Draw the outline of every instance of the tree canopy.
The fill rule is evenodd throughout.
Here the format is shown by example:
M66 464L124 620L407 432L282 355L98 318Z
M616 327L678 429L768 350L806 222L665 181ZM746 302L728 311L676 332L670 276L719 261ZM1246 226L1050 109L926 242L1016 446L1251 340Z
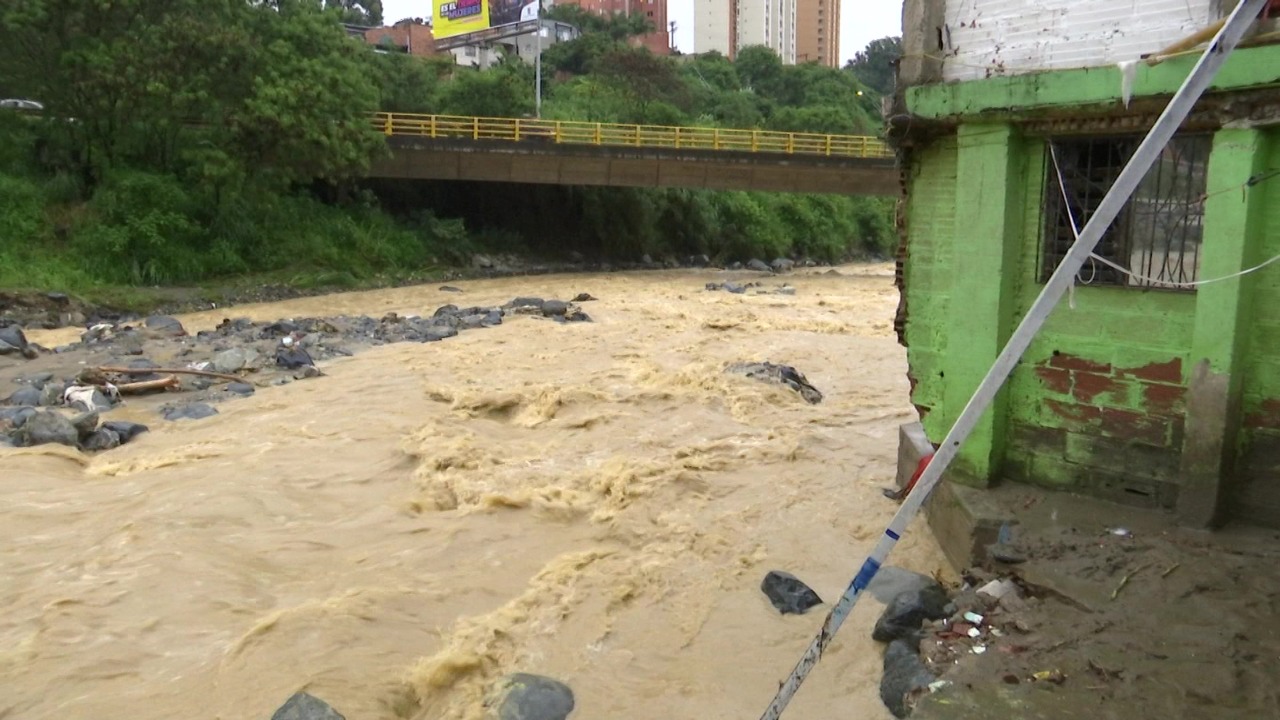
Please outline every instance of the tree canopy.
M880 95L889 95L894 91L897 61L902 57L901 37L887 37L872 41L865 49L856 53L854 58L846 64L846 68L864 85Z
M553 253L575 248L603 257L702 252L736 259L794 253L836 260L854 249L885 248L892 234L885 203L876 199L618 188L504 187L499 194L466 187L365 181L362 172L387 146L369 116L375 110L526 118L535 111L533 66L512 55L483 70L457 66L449 54L426 58L382 51L348 35L342 24L375 25L382 21L381 1L371 0L27 0L0 5L0 92L43 102L42 115L0 112L0 284L19 278L67 278L110 283L173 283L247 272L305 268L350 279L462 256L473 241L460 219L481 238L518 236L531 251ZM676 58L652 55L636 38L653 29L643 17L600 16L562 5L548 15L580 25L581 37L546 47L542 115L554 119L840 133L877 133L876 100L892 39L872 44L849 69L784 65L768 47L745 48L734 60L715 54Z

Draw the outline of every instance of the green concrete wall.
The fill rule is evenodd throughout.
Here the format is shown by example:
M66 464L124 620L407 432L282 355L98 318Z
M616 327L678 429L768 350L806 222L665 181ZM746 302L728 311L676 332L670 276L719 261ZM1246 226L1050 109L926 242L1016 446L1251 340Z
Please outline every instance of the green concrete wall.
M913 389L912 396L929 438L936 442L945 434L954 418L948 415L944 403L945 380L942 364L948 349L951 278L955 247L956 141L951 137L939 140L913 156L908 170L910 198L906 211L909 242L903 268L908 307L904 332Z
M1057 307L1009 380L1010 437L1003 470L1008 478L1051 487L1081 490L1131 504L1173 506L1178 475L1183 426L1185 381L1194 324L1195 296L1190 293L1081 285L1074 291L1074 309L1069 299ZM1038 281L1041 205L1040 193L1031 193L1025 205L1014 313L1021 319L1044 286ZM1027 142L1028 172L1024 181L1039 188L1044 170L1044 141Z
M1250 277L1253 293L1248 336L1249 343L1243 363L1242 424L1237 471L1241 482L1233 503L1236 514L1254 521L1272 524L1280 517L1280 261ZM1280 254L1280 177L1275 177L1253 188L1260 197L1261 230L1258 234L1257 248L1248 258L1254 264ZM1280 129L1272 129L1266 135L1267 160L1265 169L1280 169Z
M1122 75L1116 65L1072 70L1045 72L954 83L916 86L906 91L907 104L912 115L928 119L951 118L974 118L986 114L1001 114L1022 109L1044 110L1116 103L1120 97ZM1210 93L1280 84L1280 45L1236 50L1212 83ZM1139 63L1133 86L1133 98L1169 96L1176 92L1199 57L1188 54L1153 66Z
M985 418L954 465L951 480L981 486L1001 478L1084 492L1135 505L1171 508L1189 504L1197 525L1216 522L1219 493L1235 502L1236 512L1269 524L1280 524L1280 312L1279 263L1252 277L1190 292L1082 286L1055 311L1009 380L993 417ZM1118 95L1119 78L1107 70L1053 73L913 89L908 95L936 117L960 109L978 114L959 118L958 132L917 145L909 156L906 253L902 259L907 311L904 328L915 402L931 441L943 438L1004 341L1044 286L1038 280L1045 139L1020 136L1017 123L1037 115L1008 116L1011 96L1034 104L1039 90L1050 102L1094 102ZM1244 192L1219 193L1207 202L1201 277L1222 274L1280 253L1280 177ZM1280 132L1227 130L1216 135L1208 176L1209 191L1236 188L1260 168L1280 168ZM1280 72L1280 47L1241 51L1218 86L1243 87ZM1177 88L1177 67L1168 63L1140 74L1138 86L1156 94ZM1005 124L993 123L985 109L1001 108Z

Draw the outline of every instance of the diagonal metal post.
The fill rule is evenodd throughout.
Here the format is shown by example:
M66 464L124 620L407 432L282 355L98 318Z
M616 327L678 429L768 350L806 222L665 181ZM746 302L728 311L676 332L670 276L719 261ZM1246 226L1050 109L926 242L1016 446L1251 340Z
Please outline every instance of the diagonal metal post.
M788 678L781 685L761 720L777 720L823 653L858 600L965 441L1104 234L1138 186L1260 12L1268 0L1241 0L1133 155L1035 301L961 413L934 456L838 602L832 608L819 631Z

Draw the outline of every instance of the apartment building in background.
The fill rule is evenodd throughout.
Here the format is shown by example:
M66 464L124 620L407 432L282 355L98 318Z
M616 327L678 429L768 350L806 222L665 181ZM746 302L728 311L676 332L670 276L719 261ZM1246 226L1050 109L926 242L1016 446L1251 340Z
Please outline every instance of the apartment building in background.
M695 3L694 12L694 34L693 53L700 54L716 51L732 59L736 56L737 45L736 24L736 12L739 0L691 0Z
M671 51L670 27L668 23L667 0L559 0L559 4L565 5L570 4L577 5L587 11L602 15L616 14L627 15L643 15L653 26L654 30L636 39L636 44L647 48L656 55L668 55Z
M796 61L800 63L815 62L828 67L840 68L840 57L839 44L841 0L796 0Z
M695 0L694 53L717 51L731 58L736 57L737 52L748 46L762 45L773 49L786 65L797 63L797 33L798 5L804 1L814 2L818 0ZM825 3L833 3L838 0L821 0Z

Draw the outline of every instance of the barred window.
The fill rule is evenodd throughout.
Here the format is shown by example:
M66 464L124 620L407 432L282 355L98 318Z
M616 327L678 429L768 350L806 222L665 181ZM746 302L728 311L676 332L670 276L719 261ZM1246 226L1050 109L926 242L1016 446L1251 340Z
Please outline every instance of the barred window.
M1093 253L1129 271L1124 272L1090 258L1079 273L1080 283L1113 286L1191 290L1178 284L1198 280L1202 239L1207 166L1211 143L1210 135L1197 134L1175 136L1106 232ZM1081 230L1142 140L1141 136L1051 139L1046 150L1043 239L1041 246L1041 282L1046 281L1064 258L1075 239L1072 222Z

